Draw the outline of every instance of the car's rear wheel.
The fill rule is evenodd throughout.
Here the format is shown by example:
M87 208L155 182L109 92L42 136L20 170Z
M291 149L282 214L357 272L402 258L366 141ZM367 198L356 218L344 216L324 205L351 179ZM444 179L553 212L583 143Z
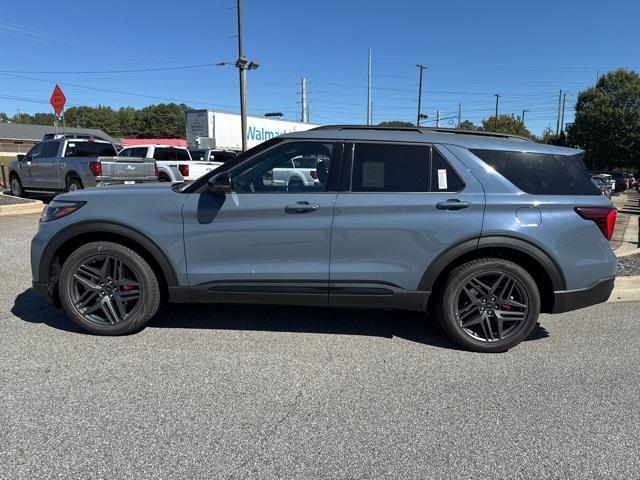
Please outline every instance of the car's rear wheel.
M67 180L66 184L66 188L67 192L70 192L83 189L83 186L80 180L76 177L69 177Z
M503 352L516 345L529 336L536 325L540 310L540 295L535 281L525 269L513 262L503 259L485 258L471 261L459 266L450 272L439 307L438 318L443 329L452 341L466 349L482 352Z
M122 245L110 242L94 242L78 247L65 261L60 274L59 287L60 301L65 311L74 322L89 332L104 335L116 335L125 334L142 328L157 312L160 302L160 289L156 275L148 263L134 251Z
M16 174L13 174L10 179L10 191L12 196L19 197L23 197L24 195L24 191L19 178Z

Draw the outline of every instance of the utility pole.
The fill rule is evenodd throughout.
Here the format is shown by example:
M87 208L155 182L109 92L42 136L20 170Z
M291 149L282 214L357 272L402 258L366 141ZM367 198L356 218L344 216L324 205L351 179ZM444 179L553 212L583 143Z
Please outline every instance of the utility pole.
M525 113L529 111L530 110L524 109L523 108L522 113L521 122L523 126L525 123Z
M461 103L459 103L458 113L457 128L460 128L461 122Z
M372 51L369 47L368 58L368 73L367 96L367 125L372 125L372 91L371 93L372 85Z
M247 128L246 95L246 70L242 64L241 59L243 59L242 26L242 0L237 0L237 25L238 47L238 60L236 65L239 69L240 97L241 122L242 142L242 150L246 152L247 140Z
M560 125L560 131L563 132L564 132L564 119L566 100L566 92L567 91L563 92L562 109Z
M307 91L307 87L306 78L302 77L301 80L301 122L305 123L309 123L309 113L308 106Z
M436 113L436 128L439 128L440 124L440 110L437 110Z
M422 93L423 71L427 68L426 66L422 64L417 64L419 65L415 65L419 68L419 83L418 102L417 121L415 125L420 126L421 113Z
M494 123L494 128L497 132L498 126L498 116L499 102L499 98L502 96L499 94L495 94L496 100L495 112Z
M556 131L556 138L559 134L560 128L561 113L562 103L562 99L563 93L561 89L559 93L558 106L557 126Z

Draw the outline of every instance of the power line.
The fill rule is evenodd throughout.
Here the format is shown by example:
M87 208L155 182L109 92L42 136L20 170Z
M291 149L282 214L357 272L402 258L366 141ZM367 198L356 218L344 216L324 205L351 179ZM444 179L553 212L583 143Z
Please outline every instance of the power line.
M177 70L201 68L206 67L212 67L216 65L212 63L207 64L187 65L180 66L162 67L139 69L100 70L96 71L32 71L10 70L0 70L0 73L27 74L104 74L136 73Z

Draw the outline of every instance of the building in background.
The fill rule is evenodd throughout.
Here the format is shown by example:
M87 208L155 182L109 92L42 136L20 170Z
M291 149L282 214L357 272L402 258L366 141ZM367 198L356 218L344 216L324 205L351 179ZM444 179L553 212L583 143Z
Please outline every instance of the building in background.
M56 130L54 126L10 123L0 123L0 156L11 156L27 152L34 144L42 140L46 134L55 134ZM82 128L65 128L65 134L74 134L91 135L97 137L116 143L117 141L100 129ZM58 133L62 133L61 128Z

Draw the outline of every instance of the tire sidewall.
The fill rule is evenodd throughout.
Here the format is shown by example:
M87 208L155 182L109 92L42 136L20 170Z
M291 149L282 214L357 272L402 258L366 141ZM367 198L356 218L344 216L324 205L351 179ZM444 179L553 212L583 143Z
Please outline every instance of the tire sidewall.
M529 273L518 265L510 261L495 259L487 259L483 261L468 264L459 271L454 270L445 288L441 306L440 319L443 327L452 340L464 347L471 350L485 352L503 352L511 348L527 338L536 326L540 310L540 296L536 283ZM525 323L521 330L511 337L502 341L488 343L473 338L466 333L457 321L457 301L458 295L463 286L473 277L480 274L489 274L492 273L505 273L512 276L522 283L529 307Z
M10 189L12 196L18 197L22 197L24 194L24 190L23 190L21 182L18 176L14 174L10 176ZM17 184L18 192L14 191L14 183Z
M150 266L137 254L124 246L107 242L95 242L80 247L68 257L62 268L58 287L61 304L68 316L78 325L88 332L103 335L119 335L129 333L139 329L155 314L159 301L159 288L157 280ZM128 318L122 322L112 325L106 325L102 326L91 322L83 317L72 304L71 295L71 290L73 286L73 275L80 264L97 255L106 255L118 256L132 267L140 280L141 288L141 297L136 311Z
M74 190L79 190L83 189L82 183L78 179L74 177L70 177L67 182L67 189L66 187L67 192L73 191L71 188L72 185L76 185L78 187Z

